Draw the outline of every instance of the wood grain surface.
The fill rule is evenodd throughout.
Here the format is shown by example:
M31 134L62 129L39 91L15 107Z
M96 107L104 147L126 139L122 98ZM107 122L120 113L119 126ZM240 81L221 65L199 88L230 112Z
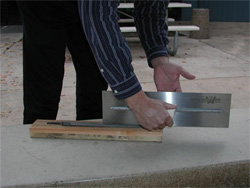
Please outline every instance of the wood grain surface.
M129 141L133 141L156 142L162 142L163 132L162 130L149 131L142 128L112 128L102 127L102 120L98 120L80 121L85 122L100 123L100 127L72 127L53 124L47 124L47 122L63 122L56 120L37 120L29 129L31 138L49 138L72 139L77 139L100 140L106 140ZM71 121L74 122L76 121Z

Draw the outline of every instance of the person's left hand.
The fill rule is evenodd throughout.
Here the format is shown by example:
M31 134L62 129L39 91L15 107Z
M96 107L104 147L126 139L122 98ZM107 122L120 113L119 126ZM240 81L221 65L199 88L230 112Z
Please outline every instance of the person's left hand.
M169 62L169 61L168 57L162 56L163 57L158 57L152 60L151 62L154 69L154 81L158 92L159 91L165 91L180 92L182 91L181 88L179 79L180 75L189 80L195 79L195 76L188 72L182 67Z

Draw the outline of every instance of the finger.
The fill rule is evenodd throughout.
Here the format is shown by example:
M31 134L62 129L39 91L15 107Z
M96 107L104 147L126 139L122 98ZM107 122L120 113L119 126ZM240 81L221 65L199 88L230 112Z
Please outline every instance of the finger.
M151 125L144 124L140 124L143 128L149 131L155 130L153 129L155 128Z
M164 129L166 125L164 124L166 123L162 124L158 127L161 129Z
M150 131L154 130L156 128L153 126L153 122L148 122L150 123L141 123L140 125L144 128Z
M179 87L174 91L177 92L182 92L182 91L181 87Z
M155 130L159 128L159 125L153 121L151 120L146 121L148 122L143 122L141 125L145 128L150 131Z
M181 68L181 70L180 74L185 78L190 80L195 79L195 76L190 73L183 68Z
M159 129L163 129L166 125L165 126L165 121L163 120L161 121L159 121L158 127Z
M166 122L166 126L171 127L173 126L173 120L171 116L167 116L169 117L167 118L165 124Z
M164 104L165 109L169 110L172 109L176 109L177 107L177 105L166 103L164 103Z

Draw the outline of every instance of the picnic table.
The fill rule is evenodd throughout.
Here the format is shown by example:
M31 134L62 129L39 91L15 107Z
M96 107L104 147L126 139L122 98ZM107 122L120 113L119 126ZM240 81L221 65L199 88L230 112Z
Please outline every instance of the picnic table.
M199 31L200 28L196 26L192 25L170 25L172 26L168 26L168 31L174 32L174 38L173 47L171 48L167 47L168 53L173 56L177 53L178 47L178 40L179 32L184 31ZM133 23L134 21L133 16L123 11L123 9L133 9L134 7L134 3L120 3L119 7L118 8L118 12L128 18L124 18L120 19L119 23ZM170 2L168 6L168 8L191 8L192 6L192 4L186 3L174 2ZM123 33L135 33L136 31L136 30L135 26L122 26L120 28ZM172 22L176 21L172 18L169 18L167 14L166 21L167 22Z

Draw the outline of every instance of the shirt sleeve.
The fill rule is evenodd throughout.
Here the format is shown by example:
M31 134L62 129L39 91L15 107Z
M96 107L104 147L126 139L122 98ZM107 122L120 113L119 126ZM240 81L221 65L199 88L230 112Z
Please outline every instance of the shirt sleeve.
M80 16L83 28L101 73L106 80L110 86L115 96L119 99L124 99L129 97L135 94L141 90L141 86L134 72L133 68L131 64L132 60L132 57L127 43L121 32L118 22L117 8L119 4L118 0L94 0L96 1L88 0L78 0L78 4Z
M165 22L166 17L166 13L168 5L168 0L146 0L142 1L136 0L134 2L134 14L135 24L141 41L146 54L149 66L152 67L151 60L155 58L160 56L164 56L168 57L167 48L168 40L167 36L168 28L166 21Z

